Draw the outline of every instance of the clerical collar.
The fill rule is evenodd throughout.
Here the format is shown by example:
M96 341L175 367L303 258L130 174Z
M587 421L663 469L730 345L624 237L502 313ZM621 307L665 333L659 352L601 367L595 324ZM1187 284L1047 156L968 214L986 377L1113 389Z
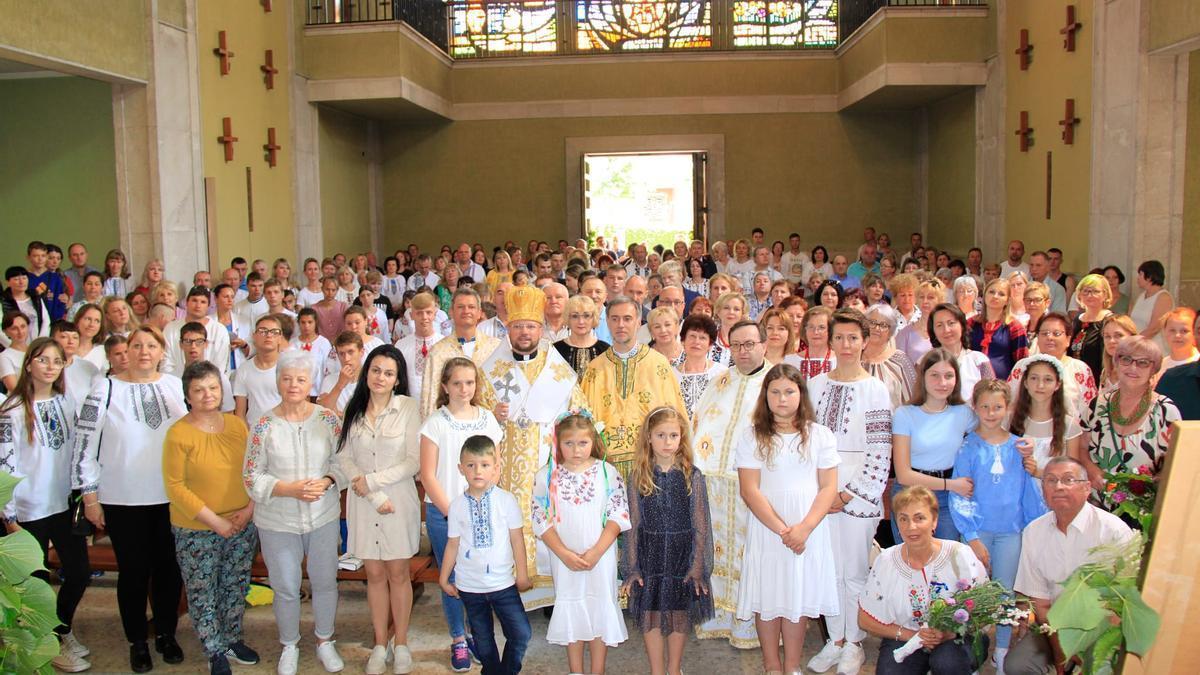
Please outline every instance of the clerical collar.
M513 357L515 361L520 362L525 362L530 361L534 359L538 356L538 351L535 349L532 353L528 354L522 354L513 352Z
M641 346L640 343L635 342L633 348L629 351L625 353L619 352L613 345L610 349L617 358L621 360L627 360L636 354Z
M743 377L751 377L764 369L768 365L765 359L761 364L749 373L744 374ZM739 375L741 372L739 369Z

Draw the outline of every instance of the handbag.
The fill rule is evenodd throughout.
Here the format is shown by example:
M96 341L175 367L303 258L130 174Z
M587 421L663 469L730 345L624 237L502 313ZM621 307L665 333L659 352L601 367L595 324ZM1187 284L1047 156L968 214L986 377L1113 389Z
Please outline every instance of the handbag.
M94 534L95 529L92 523L86 518L85 511L85 507L80 490L73 490L68 499L69 508L71 516L71 530L73 535L86 537Z

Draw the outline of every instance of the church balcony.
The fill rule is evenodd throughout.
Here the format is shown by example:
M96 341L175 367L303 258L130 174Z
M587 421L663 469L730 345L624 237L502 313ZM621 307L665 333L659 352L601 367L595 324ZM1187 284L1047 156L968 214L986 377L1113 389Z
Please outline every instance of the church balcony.
M440 0L312 0L306 2L306 26L342 25L397 21L404 22L443 51L447 50L447 5Z

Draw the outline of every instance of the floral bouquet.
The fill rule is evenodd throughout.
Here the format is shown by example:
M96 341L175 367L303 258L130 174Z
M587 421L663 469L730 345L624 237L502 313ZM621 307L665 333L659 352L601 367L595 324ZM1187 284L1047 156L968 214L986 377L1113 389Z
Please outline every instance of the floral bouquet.
M976 663L982 663L986 655L986 645L983 638L987 628L996 625L1016 625L1028 617L1028 612L1018 607L1014 594L997 581L988 581L972 587L970 580L960 579L956 585L956 590L951 596L935 598L931 601L925 616L925 625L936 630L956 633L955 641L960 643L970 638ZM898 664L923 647L919 635L915 635L902 646L893 651L893 657Z
M1153 521L1158 489L1158 485L1150 467L1146 465L1140 465L1134 473L1105 473L1105 479L1108 496L1113 508L1113 514L1126 515L1138 523L1142 531L1148 534Z

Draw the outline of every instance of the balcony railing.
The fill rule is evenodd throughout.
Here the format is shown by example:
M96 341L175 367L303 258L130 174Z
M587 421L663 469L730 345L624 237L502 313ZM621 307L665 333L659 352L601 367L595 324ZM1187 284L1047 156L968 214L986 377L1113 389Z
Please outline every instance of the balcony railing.
M848 38L877 11L885 7L934 7L988 6L988 0L842 0L841 6L839 31L842 39Z
M443 0L308 0L306 25L320 25L399 21L406 23L444 51L448 48L448 22L447 7Z

